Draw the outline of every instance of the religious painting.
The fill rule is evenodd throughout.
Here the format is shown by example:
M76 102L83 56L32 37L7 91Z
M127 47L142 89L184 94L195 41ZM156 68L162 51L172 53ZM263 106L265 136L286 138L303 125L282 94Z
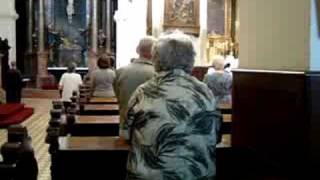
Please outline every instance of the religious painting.
M217 35L224 36L231 36L231 20L232 16L231 11L232 1L230 0L208 0L207 2L208 7L207 16L207 26L208 34L213 36Z
M181 30L186 33L196 35L200 34L199 33L200 26L199 25L199 0L165 0L165 4L164 25L164 30L172 30L177 29Z

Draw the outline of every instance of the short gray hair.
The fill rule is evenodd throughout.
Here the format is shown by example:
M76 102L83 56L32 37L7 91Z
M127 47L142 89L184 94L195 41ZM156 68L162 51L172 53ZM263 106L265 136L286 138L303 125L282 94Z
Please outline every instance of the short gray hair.
M217 70L223 70L225 65L225 58L223 56L219 55L215 55L212 59L212 64L215 68Z
M160 37L154 45L152 53L153 59L155 66L156 71L167 71L175 69L181 69L188 73L191 73L194 63L194 58L196 54L190 37L180 32L174 32L176 33L166 34Z
M153 45L156 40L154 37L150 36L145 36L147 37L142 38L139 43L136 49L136 52L140 55L147 54L145 53L150 54L151 54L152 48Z

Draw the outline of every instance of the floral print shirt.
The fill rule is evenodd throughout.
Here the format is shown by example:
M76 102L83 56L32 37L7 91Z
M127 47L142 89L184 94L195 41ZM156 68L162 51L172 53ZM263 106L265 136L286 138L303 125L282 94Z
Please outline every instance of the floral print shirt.
M162 72L138 88L130 99L129 106L128 117L125 124L128 131L132 146L128 161L127 168L128 172L127 179L132 180L210 180L215 176L215 151L216 147L221 115L216 111L214 98L211 92L206 85L182 70L176 69L169 72Z

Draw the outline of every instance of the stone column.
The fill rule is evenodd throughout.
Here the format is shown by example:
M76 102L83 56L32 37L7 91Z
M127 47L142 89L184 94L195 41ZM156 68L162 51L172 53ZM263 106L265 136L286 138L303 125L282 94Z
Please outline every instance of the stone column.
M28 40L27 49L28 47L27 51L28 53L32 53L33 47L33 40L32 36L33 32L33 0L29 0L28 3L28 33L27 31L28 35Z
M27 2L26 0L27 6L27 16L28 18L27 23L28 21L27 28L27 37L26 48L24 63L23 61L25 72L24 70L24 74L31 76L35 76L37 71L36 62L36 55L34 51L33 40L33 35L34 17L34 0L28 0Z
M97 54L98 46L98 42L97 28L98 30L97 13L98 15L97 8L98 4L97 0L92 0L91 9L92 7L91 13L92 11L91 26L91 32L90 36L91 40L91 48L89 54L89 61L88 65L89 67L89 72L92 72L96 67Z
M0 55L0 102L2 103L6 103L6 93L2 86L2 57L4 56L1 52Z
M105 6L106 12L106 23L105 27L106 37L106 52L111 52L111 30L112 26L111 25L112 21L111 6L111 2L110 0L106 0L106 8Z
M4 56L1 52L0 54L0 89L2 89L2 57Z
M43 79L46 77L48 77L47 70L48 54L49 53L45 51L45 17L44 0L39 0L39 31L38 38L38 60L37 71L38 69L37 78L37 87L40 88L42 84Z
M19 17L15 10L15 1L13 0L1 0L0 11L0 37L2 37L2 39L8 39L8 43L11 48L9 51L9 61L16 61L16 21L18 18Z
M44 31L45 22L44 5L44 0L39 0L39 39L38 44L39 52L44 52L45 48L44 40L45 36Z

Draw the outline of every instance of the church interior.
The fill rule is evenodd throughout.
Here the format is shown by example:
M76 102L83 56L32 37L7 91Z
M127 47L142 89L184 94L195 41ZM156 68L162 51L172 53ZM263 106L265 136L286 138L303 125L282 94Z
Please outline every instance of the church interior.
M0 148L0 180L54 180L89 179L194 180L198 179L237 180L264 180L319 179L320 161L320 0L128 0L0 0ZM162 79L161 58L157 59L157 48L162 49L158 42L167 43L163 38L172 34L183 34L191 44L194 52L181 54L181 58L193 53L192 71L174 77L185 76L192 80L198 94L196 99L181 100L182 96L189 97L187 93L192 87L181 86L188 90L179 92L181 80L169 84L179 89L165 96L160 92L165 86L158 80L158 89L148 92L144 90L154 81L151 77L136 85L137 80L146 66L152 67L152 76ZM166 113L182 118L175 123L180 124L186 114L193 120L191 115L199 101L203 101L199 108L211 107L212 122L216 124L214 137L202 137L199 132L186 139L182 136L170 137L169 129L161 134L164 142L177 146L176 154L164 158L157 150L158 140L141 133L150 133L155 129L148 126L157 119L160 126ZM113 95L105 96L107 90L97 93L93 89L98 87L98 70L108 69L112 81L107 86ZM181 104L167 107L163 111L161 102L169 96L182 103L193 102L181 111ZM63 84L68 73L76 74L80 82L65 101L66 88L76 83L75 75L70 83ZM201 141L197 154L192 156L184 151L191 150L192 138ZM159 115L137 111L144 101L147 105L145 111L155 108ZM220 98L216 88L229 88L228 94ZM202 87L209 90L212 105L208 105ZM147 96L150 92L160 96L149 103ZM149 47L149 56L144 56L148 40L154 44ZM206 150L201 149L207 142L216 144ZM131 76L129 67L140 64ZM210 83L212 74L219 74L216 80ZM206 158L210 163L203 166L201 158ZM176 163L162 167L166 160ZM125 74L126 81L120 81L121 73ZM201 129L210 124L201 121ZM168 48L170 52L179 51L179 48ZM208 150L212 153L212 157L204 156ZM129 96L125 94L135 85ZM214 168L206 171L212 162ZM141 149L148 151L138 155ZM149 57L150 62L144 62L145 58ZM175 68L170 75L177 73Z

